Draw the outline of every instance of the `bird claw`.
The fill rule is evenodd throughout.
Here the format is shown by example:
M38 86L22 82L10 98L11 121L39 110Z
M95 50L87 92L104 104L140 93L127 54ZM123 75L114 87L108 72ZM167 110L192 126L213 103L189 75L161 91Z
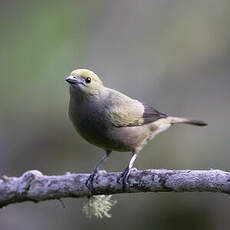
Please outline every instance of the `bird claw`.
M128 182L128 178L130 173L130 169L128 168L126 168L124 172L123 171L119 177L118 176L117 183L121 183L122 185L122 189L125 190L126 186L127 188Z
M93 171L87 179L85 183L85 184L92 194L94 189L93 185L94 179L97 173L97 172L94 171L94 173Z

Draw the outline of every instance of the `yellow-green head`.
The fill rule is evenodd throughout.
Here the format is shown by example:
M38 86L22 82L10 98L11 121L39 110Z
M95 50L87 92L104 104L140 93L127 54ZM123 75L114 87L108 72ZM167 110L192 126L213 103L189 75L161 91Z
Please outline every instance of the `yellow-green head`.
M103 83L99 77L93 72L87 69L78 69L71 72L70 77L69 75L66 79L66 81L71 85L69 86L75 90L80 90L78 91L83 92L86 94L96 94L98 90L102 87L103 87Z

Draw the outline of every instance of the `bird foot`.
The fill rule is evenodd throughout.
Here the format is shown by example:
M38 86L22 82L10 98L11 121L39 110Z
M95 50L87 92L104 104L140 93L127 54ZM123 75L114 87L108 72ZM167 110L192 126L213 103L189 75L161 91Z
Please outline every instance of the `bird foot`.
M123 171L119 177L118 176L117 183L121 183L122 184L122 188L124 191L128 184L128 178L131 170L127 167L124 172Z
M85 183L85 184L90 191L92 194L94 189L93 185L94 179L97 173L97 171L93 171L87 179Z

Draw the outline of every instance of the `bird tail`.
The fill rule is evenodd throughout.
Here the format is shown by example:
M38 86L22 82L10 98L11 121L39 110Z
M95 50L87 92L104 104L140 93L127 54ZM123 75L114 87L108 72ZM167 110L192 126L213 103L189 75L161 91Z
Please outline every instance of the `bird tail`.
M171 124L175 124L179 123L180 125L180 123L184 124L188 124L198 126L207 126L208 124L203 121L199 120L190 119L188 118L172 117L167 117L167 119Z

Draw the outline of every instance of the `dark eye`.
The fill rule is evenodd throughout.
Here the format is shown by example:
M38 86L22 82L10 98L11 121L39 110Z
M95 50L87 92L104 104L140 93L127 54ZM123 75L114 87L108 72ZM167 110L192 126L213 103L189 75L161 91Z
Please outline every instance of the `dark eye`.
M89 77L88 77L85 79L86 83L90 83L91 82L91 78Z

